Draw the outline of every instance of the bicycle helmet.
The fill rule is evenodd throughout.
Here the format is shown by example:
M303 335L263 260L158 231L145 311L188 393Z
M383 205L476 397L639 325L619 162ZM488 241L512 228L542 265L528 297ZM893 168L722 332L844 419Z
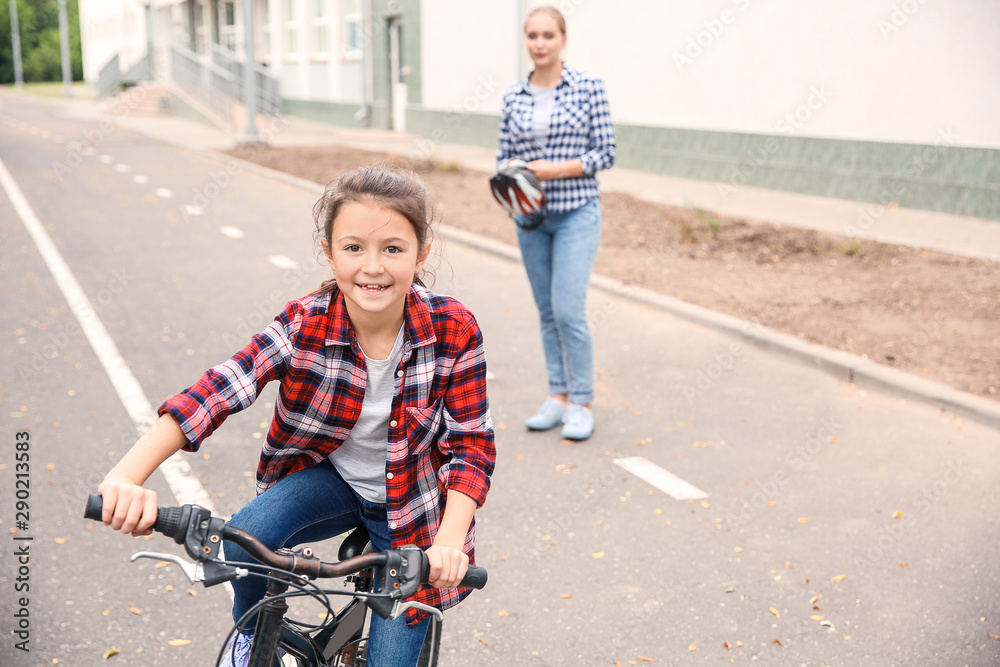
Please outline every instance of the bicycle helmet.
M546 195L539 180L521 159L512 159L490 178L490 185L493 196L515 219L520 226L529 229L539 226L543 220L546 200ZM527 217L528 221L518 220L517 216Z

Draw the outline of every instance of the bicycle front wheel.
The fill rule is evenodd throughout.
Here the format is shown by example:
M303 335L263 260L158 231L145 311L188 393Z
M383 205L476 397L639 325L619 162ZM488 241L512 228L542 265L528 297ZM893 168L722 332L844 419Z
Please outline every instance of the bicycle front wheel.
M440 649L442 625L442 621L435 616L431 616L429 620L427 633L425 637L417 664L418 667L437 667Z

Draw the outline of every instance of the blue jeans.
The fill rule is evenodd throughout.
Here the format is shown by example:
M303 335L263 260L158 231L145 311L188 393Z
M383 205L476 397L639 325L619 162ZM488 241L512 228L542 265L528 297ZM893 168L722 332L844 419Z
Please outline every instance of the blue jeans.
M595 198L579 208L564 214L547 213L542 225L530 231L517 226L517 235L523 261L538 310L549 385L550 395L568 394L569 402L585 405L593 401L594 367L592 339L586 312L586 300L591 276L600 240L601 226L600 198Z
M325 540L362 525L367 528L375 551L388 550L391 545L385 505L370 502L359 496L343 479L328 459L312 467L291 474L248 503L228 523L251 534L269 548L274 549ZM373 613L369 635L368 654L368 667L411 667L416 665L428 625L429 618L414 626L408 626L403 617L394 621L385 620ZM265 596L267 583L255 576L232 581L235 594L233 614L237 620ZM224 549L228 561L255 562L238 546L227 542Z

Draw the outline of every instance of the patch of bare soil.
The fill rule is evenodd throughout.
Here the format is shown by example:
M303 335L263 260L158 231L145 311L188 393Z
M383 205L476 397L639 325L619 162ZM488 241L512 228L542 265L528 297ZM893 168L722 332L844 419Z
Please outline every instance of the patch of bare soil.
M718 215L707 211L654 204L622 193L603 193L603 236L595 271L606 276L743 318L824 346L846 351L969 392L1000 400L1000 264L921 249L856 240L820 232ZM420 174L437 201L437 216L447 225L516 245L514 224L492 198L487 185L488 175L456 164L433 164L335 146L243 149L230 151L231 155L322 184L359 165L386 162L408 167Z

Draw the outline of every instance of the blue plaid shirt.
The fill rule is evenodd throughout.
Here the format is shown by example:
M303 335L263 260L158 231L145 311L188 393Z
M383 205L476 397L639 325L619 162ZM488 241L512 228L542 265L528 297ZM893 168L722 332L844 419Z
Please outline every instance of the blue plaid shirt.
M600 194L596 172L614 166L616 146L608 101L602 79L564 64L550 123L547 145L543 147L537 142L532 127L534 100L528 86L530 75L510 87L504 94L499 133L498 168L511 158L518 158L526 162L541 159L557 162L580 158L584 174L580 177L547 181L543 183L547 198L546 209L554 213L566 213L578 208Z

